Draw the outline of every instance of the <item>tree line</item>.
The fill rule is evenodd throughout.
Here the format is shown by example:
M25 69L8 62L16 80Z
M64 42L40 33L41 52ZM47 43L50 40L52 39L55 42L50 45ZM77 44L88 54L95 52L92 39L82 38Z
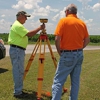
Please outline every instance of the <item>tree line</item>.
M90 35L90 42L93 43L100 43L100 35ZM35 36L31 37L28 38L30 44L31 43L33 42L33 43L37 41L40 35L41 34L36 34ZM7 44L8 39L8 35L10 34L7 33L2 33L1 35L0 33L0 38L4 40L3 41ZM50 42L54 42L55 36L52 34L47 34L48 38L49 38Z

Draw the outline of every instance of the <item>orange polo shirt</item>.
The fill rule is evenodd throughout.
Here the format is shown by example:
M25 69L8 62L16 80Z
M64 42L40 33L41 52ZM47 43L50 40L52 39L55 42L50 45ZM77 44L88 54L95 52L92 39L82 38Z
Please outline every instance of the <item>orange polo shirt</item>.
M83 41L85 37L86 39L89 35L87 29L87 28L84 22L78 18L77 17L76 15L72 14L68 15L67 16L67 17L61 19L58 24L55 31L54 35L57 35L61 37L60 45L60 49L65 50L70 50L79 49L83 48Z

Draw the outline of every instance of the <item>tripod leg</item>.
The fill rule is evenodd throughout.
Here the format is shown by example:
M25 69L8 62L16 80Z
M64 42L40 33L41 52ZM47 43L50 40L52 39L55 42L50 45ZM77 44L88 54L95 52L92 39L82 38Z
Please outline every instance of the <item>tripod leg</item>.
M41 40L40 42L40 52L39 63L38 76L38 80L37 78L38 82L38 86L37 95L37 100L40 100L41 98L42 88L43 80L43 76L44 66L44 62L45 48L45 43L44 46L44 50L42 54L41 51Z
M39 63L39 67L38 76L38 80L37 78L38 82L38 86L37 95L38 100L39 100L40 97L41 99L42 86L43 81L43 77L44 65L44 54L40 54Z
M38 40L31 55L29 59L28 63L24 72L24 76L23 79L25 79L26 75L28 72L34 58L39 47L39 38Z
M48 48L49 48L51 54L55 67L56 69L57 67L57 61L53 54L52 49L50 45L49 39L47 39ZM67 88L64 88L64 85L63 87L63 93L67 92Z
M50 53L52 57L53 63L54 61L55 69L57 66L57 61L53 54L51 46L49 40L47 38L47 44L50 51Z
M46 39L45 38L41 38L45 41L43 41L44 43L44 47L42 48L41 45L41 43L42 39L40 42L40 51L39 64L38 77L38 89L37 96L37 100L41 100L41 96L43 91L42 90L43 79L44 69L44 61L45 53L45 49ZM41 48L44 50L42 52ZM43 46L43 45L42 44L42 46Z

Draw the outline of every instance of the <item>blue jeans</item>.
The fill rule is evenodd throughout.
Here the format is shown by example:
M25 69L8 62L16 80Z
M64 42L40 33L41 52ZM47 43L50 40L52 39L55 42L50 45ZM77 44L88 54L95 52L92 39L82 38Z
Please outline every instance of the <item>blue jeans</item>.
M13 77L14 83L14 94L17 95L18 95L22 93L23 85L23 80L24 68L24 64L25 50L23 50L19 48L11 47L10 45L10 49L9 52L11 60L12 66Z
M76 100L78 99L78 95L80 80L81 67L83 60L83 51L77 51L75 52L62 52L60 57L60 61L59 61L55 75L54 80L52 87L52 100L61 100L62 88L68 76L69 75L70 75L71 81L71 87L70 94L71 100Z

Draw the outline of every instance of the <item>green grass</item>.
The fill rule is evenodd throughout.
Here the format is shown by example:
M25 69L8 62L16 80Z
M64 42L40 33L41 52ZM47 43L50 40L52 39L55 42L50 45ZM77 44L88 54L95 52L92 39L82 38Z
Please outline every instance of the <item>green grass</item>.
M98 43L93 43L91 42L87 45L94 46L100 46L100 42ZM52 45L55 45L55 41L50 41L51 46ZM36 44L36 42L33 42L29 41L29 44ZM7 44L6 42L5 44Z
M100 42L98 43L94 43L90 42L89 45L94 46L100 46Z
M78 100L100 100L100 51L98 50L93 50L95 51L90 50L88 51L84 51L84 61L82 66L81 81L80 85L79 98ZM3 58L5 59L0 60L0 100L21 100L19 99L15 99L13 96L13 87L12 70L11 63L9 57ZM29 97L25 99L20 99L23 100L36 100L36 97L35 92L37 92L38 83L37 79L38 73L38 66L39 68L38 61L39 56L40 55L36 54L35 59L33 61L32 65L30 66L30 70L29 70L27 75L24 81L24 91L25 91L29 93ZM43 91L48 92L48 91L51 92L51 88L55 71L55 68L53 62L49 53L47 53L45 54L44 69L44 77L42 89ZM65 84L65 87L68 88L68 92L63 95L62 96L62 100L68 100L69 91L70 85L70 79L69 76ZM30 57L30 54L27 54L25 58L25 66L26 66ZM55 52L54 54L57 59L57 62L59 59L59 55ZM47 97L43 97L42 96L43 100L49 100L51 99Z

